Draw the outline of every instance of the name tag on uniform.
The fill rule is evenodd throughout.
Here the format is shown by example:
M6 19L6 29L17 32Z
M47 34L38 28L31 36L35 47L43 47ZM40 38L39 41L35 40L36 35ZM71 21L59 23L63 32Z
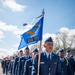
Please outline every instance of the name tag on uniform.
M18 60L17 62L19 62Z
M44 64L44 62L40 62L40 64Z
M29 66L29 68L32 68L32 66Z
M54 64L57 64L55 61Z
M22 62L24 61L23 59Z

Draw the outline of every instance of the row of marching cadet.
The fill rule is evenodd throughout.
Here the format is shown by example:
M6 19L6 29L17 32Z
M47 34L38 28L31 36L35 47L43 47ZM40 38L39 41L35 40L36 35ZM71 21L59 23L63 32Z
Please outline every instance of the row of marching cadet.
M44 45L43 45L45 49L43 52L39 53L38 54L38 50L37 48L33 50L33 51L30 56L30 51L29 47L26 47L24 50L24 55L22 50L19 51L17 56L15 57L11 56L13 57L10 57L10 59L7 57L2 60L1 64L3 72L3 74L10 75L38 75L36 74L43 75L74 75L75 69L75 61L72 54L71 55L70 50L66 50L66 55L64 54L64 50L65 49L61 48L55 53L53 53L53 42L54 44L52 37L47 38L44 42ZM40 60L39 64L38 61L38 60ZM39 57L40 55L40 59Z

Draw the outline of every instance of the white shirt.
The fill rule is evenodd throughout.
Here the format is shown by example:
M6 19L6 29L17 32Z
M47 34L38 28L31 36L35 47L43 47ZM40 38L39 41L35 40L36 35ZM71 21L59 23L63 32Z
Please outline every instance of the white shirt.
M64 61L64 58L60 58L61 61Z
M51 58L52 52L50 53L47 52L46 50L45 52L48 59L49 54L50 54L50 58Z

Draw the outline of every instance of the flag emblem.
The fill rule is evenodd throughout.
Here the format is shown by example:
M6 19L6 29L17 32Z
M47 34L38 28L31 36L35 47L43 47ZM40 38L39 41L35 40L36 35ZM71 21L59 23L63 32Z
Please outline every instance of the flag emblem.
M36 31L39 27L40 26L36 23L33 28L29 31L28 31L25 33L30 35L31 35L31 36L35 34Z

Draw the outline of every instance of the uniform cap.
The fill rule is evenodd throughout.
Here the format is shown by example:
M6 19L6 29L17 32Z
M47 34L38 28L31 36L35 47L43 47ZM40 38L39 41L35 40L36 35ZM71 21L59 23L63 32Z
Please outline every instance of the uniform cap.
M64 52L64 51L61 47L57 52L57 54L60 52Z
M19 52L23 52L21 49Z
M46 39L45 42L53 42L52 38L50 37Z
M70 57L73 57L73 55L70 55Z
M70 50L65 51L68 52L70 52Z
M32 52L38 52L38 49L37 48L33 50L35 51Z
M29 49L28 45L25 49L25 50L29 50Z

